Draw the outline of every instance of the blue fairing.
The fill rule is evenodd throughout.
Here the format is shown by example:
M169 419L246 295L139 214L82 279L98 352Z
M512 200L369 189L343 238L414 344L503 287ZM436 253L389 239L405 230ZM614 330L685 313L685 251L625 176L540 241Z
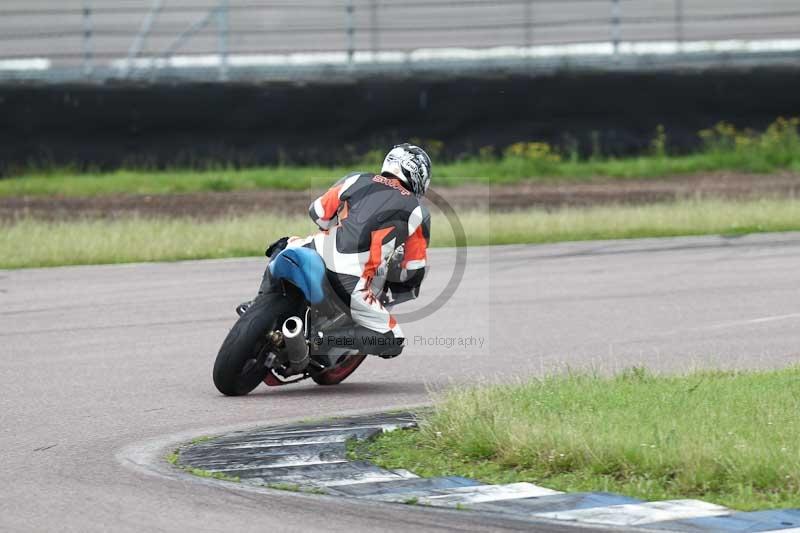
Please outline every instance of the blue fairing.
M307 247L285 248L278 256L273 259L269 266L271 276L276 280L284 280L290 282L301 290L309 302L313 304L318 304L324 299L323 282L325 274L325 266L323 260L317 252Z

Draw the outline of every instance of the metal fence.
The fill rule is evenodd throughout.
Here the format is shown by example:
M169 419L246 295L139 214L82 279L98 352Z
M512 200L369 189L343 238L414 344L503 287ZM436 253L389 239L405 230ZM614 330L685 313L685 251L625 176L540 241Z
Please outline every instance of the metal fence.
M771 52L796 57L800 48L800 3L796 0L573 0L410 0L403 2L378 0L47 0L4 0L0 8L0 76L98 80L135 77L158 78L188 72L227 81L234 71L267 74L314 68L320 73L335 68L384 68L431 63L435 65L498 64L511 59L542 60L563 64L565 57L590 57L613 65L623 56L677 56L689 54L712 54L723 60L736 53Z

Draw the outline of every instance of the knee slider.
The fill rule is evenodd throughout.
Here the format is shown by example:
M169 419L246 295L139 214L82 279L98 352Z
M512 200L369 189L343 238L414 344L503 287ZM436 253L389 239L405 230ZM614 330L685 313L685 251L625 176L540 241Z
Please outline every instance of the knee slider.
M387 343L379 355L380 357L385 358L392 358L400 355L404 347L404 343L405 339L401 337L397 338L392 335L391 337L391 341Z

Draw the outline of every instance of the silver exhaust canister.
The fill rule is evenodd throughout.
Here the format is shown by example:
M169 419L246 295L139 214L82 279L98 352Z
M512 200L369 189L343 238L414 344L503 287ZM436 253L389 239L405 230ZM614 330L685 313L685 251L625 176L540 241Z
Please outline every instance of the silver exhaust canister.
M298 372L304 370L307 366L309 362L309 348L304 335L304 328L303 320L296 316L294 316L285 320L281 330L285 344L291 369Z

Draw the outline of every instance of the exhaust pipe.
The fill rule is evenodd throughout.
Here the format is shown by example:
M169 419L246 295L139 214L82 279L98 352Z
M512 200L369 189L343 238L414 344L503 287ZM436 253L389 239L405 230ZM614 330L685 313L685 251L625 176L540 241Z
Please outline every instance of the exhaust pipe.
M281 330L285 344L291 369L297 372L304 370L307 366L309 362L309 348L304 335L303 321L296 315L285 320Z

